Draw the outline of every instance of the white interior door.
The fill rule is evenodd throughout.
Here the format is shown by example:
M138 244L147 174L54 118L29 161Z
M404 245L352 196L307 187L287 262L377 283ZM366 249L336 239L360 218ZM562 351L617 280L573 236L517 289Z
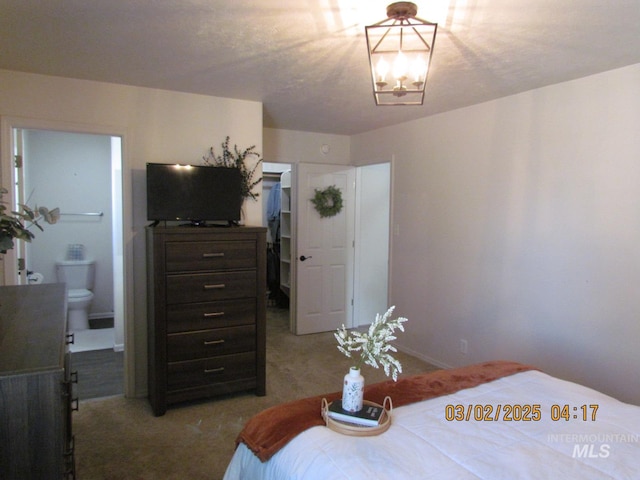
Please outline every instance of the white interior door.
M296 194L296 241L295 257L291 260L296 262L295 317L295 334L305 334L334 330L344 324L352 327L353 276L355 193L355 168L346 166L311 164L298 164L295 170ZM332 217L321 217L311 201L317 189L323 189L334 184L342 193L343 211Z
M373 322L377 313L383 314L388 308L389 247L390 205L390 181L391 167L390 162L357 167L355 249L354 296L353 311L354 327L368 325Z

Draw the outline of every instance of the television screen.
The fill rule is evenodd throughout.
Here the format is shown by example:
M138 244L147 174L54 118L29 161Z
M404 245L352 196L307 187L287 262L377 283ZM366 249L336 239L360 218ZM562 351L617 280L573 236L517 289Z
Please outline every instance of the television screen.
M237 168L148 163L146 171L147 175L147 219L154 221L188 221L195 224L211 221L236 222L240 220L242 200L241 191L241 174Z

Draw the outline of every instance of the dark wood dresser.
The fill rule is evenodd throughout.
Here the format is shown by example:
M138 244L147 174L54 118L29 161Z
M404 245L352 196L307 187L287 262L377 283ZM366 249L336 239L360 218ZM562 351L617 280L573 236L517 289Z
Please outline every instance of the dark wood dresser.
M50 479L75 478L75 474L71 414L73 401L70 365L70 355L67 345L69 339L66 328L66 289L64 284L42 284L25 286L0 286L0 478L8 480Z
M266 395L266 229L261 227L184 227L156 226L147 228L148 360L149 399L155 416L163 415L170 404L245 390L254 390L259 396Z

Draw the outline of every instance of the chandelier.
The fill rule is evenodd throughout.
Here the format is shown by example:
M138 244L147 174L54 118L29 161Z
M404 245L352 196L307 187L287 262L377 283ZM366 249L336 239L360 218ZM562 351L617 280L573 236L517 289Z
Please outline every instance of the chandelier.
M387 19L365 27L375 101L377 105L423 105L426 80L434 45L437 28L437 24L416 18L417 6L411 2L395 2L387 7Z

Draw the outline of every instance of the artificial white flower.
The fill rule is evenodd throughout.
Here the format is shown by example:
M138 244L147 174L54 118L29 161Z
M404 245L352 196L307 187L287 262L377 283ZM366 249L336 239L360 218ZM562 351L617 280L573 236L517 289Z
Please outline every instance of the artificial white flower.
M396 306L391 306L384 315L377 314L375 320L369 327L367 332L347 331L343 324L334 335L338 343L337 349L348 357L353 359L356 352L360 354L353 368L360 369L363 363L378 369L381 364L386 376L391 375L396 382L398 374L402 372L402 367L399 361L388 352L397 352L397 349L389 343L397 338L394 334L396 329L404 331L402 323L409 320L405 318L389 319Z

